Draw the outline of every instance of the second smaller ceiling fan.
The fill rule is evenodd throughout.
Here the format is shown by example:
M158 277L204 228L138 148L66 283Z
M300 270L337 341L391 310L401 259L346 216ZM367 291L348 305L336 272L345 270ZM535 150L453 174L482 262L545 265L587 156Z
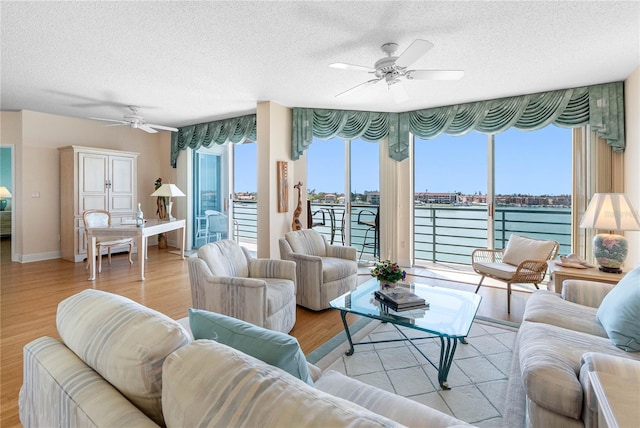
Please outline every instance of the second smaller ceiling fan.
M157 133L157 130L178 131L177 128L147 123L142 116L138 115L140 107L132 105L128 106L131 113L126 115L121 120L91 117L90 119L109 122L113 122L113 126L128 125L132 128L142 130L149 133Z
M394 56L398 47L398 43L387 43L381 46L382 51L388 55L379 60L371 67L341 63L332 63L329 67L341 69L367 72L374 75L374 79L369 80L336 95L336 97L341 97L355 90L380 82L386 82L389 90L396 102L402 102L409 99L401 80L460 80L464 75L464 71L460 70L412 70L408 67L429 51L434 45L427 40L417 39L399 56Z

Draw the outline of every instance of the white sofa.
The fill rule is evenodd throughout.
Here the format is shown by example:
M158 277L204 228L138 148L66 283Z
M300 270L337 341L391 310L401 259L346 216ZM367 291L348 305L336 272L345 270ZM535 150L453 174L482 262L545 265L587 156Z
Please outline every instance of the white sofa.
M527 427L597 427L596 407L587 375L589 371L604 370L624 377L638 371L634 364L629 364L629 360L640 360L640 353L625 346L623 341L637 347L640 331L637 305L640 301L640 267L629 273L624 286L618 284L616 293L612 292L614 285L592 281L564 280L562 294L541 290L534 292L528 300L520 329L517 336L508 390L516 392L522 388L526 397L525 423ZM636 339L614 338L620 330L602 323L605 299L619 293L624 287L636 296L636 302L618 294L618 307L611 298L607 304L608 313L613 316L630 314ZM504 420L514 423L507 414Z
M19 399L20 420L25 427L132 427L258 426L262 427L313 426L417 426L446 427L467 424L450 416L413 401L364 384L333 371L321 372L316 366L308 365L314 382L312 386L277 368L227 346L210 340L192 340L190 333L176 321L121 296L89 289L72 296L60 303L57 314L57 327L62 341L48 337L38 338L24 347L24 380Z

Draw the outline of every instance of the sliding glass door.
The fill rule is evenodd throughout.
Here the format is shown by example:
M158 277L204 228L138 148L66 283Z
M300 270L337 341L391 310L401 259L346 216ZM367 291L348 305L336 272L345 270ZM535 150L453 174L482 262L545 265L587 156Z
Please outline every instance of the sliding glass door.
M536 131L521 131L514 129L495 135L486 135L474 132L459 136L444 135L431 140L416 139L414 145L414 260L417 265L422 261L470 264L470 253L476 248L504 248L513 233L540 239L551 239L560 242L562 254L571 251L572 130L549 126Z
M379 146L377 142L372 143L361 139L346 141L338 138L327 140L314 140L307 150L307 168L309 212L309 226L323 234L333 244L355 246L360 260L365 264L379 258L379 203L380 199L379 174L380 159L379 154Z
M199 149L193 152L193 225L193 247L198 248L207 243L231 237L228 217L229 213L227 197L229 193L228 167L229 149L227 145Z

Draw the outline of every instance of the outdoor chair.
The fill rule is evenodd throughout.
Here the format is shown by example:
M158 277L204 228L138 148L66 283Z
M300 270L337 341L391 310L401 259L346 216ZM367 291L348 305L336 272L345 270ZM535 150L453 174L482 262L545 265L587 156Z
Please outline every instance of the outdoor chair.
M271 330L287 333L293 328L296 320L296 279L295 262L273 259L257 259L252 257L248 250L231 240L222 240L203 245L197 253L189 258L189 274L193 307L237 318Z
M205 215L207 218L207 242L210 242L211 238L214 237L216 241L227 239L228 232L228 223L227 216L219 211L211 210L206 210Z
M133 264L132 257L134 239L132 238L96 237L96 252L98 259L98 272L101 272L102 258L102 249L107 248L108 260L109 264L111 264L111 251L113 247L128 245L129 249L128 259L130 264ZM107 227L111 225L111 216L109 212L105 210L87 210L83 212L83 222L85 230L96 227ZM87 255L87 263L85 268L89 268L91 261ZM86 245L91 245L88 241Z
M298 305L317 311L329 308L329 301L355 288L357 284L357 250L353 247L341 246L328 244L325 237L315 230L309 229L289 232L284 237L279 239L280 256L284 260L295 261L297 286L296 300Z
M507 283L507 313L510 313L511 284L534 284L537 290L539 283L543 281L547 270L547 262L556 258L559 248L559 243L551 240L537 240L512 234L506 248L501 250L481 249L474 250L471 255L473 270L482 277L475 291L477 294L486 276Z

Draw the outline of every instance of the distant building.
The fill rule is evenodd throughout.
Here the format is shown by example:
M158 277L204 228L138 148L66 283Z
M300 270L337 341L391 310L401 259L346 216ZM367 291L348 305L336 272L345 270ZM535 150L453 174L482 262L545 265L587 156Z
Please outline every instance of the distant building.
M238 200L244 200L246 201L255 200L255 195L252 193L236 193L235 195L235 199Z
M327 203L332 204L336 202L336 194L325 194L324 199L324 203Z
M459 195L456 193L436 193L425 192L421 193L415 193L415 201L418 201L422 203L439 204L448 204L452 205L454 204L458 204L460 201Z
M365 192L366 199L366 203L368 204L375 205L379 205L380 203L380 192Z

